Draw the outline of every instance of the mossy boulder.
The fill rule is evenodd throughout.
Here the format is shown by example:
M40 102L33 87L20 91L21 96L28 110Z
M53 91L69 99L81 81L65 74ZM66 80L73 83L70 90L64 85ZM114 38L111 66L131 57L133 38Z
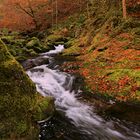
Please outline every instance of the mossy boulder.
M52 34L54 35L49 35L46 39L45 41L47 45L53 49L55 44L56 46L62 44L60 45L65 45L65 43L69 40L67 38L62 36L63 35L58 35Z
M36 53L41 53L49 50L49 48L43 46L43 43L42 45L38 38L34 37L32 38L31 39L28 43L27 41L26 47L29 49L33 49Z
M22 61L22 66L23 66L25 70L30 69L36 66L39 66L44 64L48 64L49 62L49 58L45 58L40 56L40 57L35 58L37 59L29 59L23 62Z
M1 39L4 43L9 44L14 42L14 36L13 36L7 35L9 36L2 36Z
M67 39L64 37L60 35L58 35L52 34L54 35L49 35L46 39L46 41L53 42L59 42L64 41L62 42L67 42Z
M64 50L62 53L63 56L79 56L81 52L80 46L79 48L77 45L77 44L74 45Z
M38 39L40 38L34 37L28 37L22 36L16 33L11 32L11 33L4 34L0 34L1 39L7 46L8 51L15 57L17 61L22 62L28 59L35 57L40 53L43 53L48 51L52 49L56 49L53 47L55 46L51 44L51 46L48 42L48 44L41 40Z
M28 47L32 47L36 45L41 46L39 39L35 37L34 37L25 45Z
M42 45L39 40L38 38L34 37L28 42L27 42L26 46L28 49L32 49L36 51L36 52L40 52L42 47Z
M54 110L55 110L54 105L54 98L52 97L47 97L43 98L45 97L41 98L41 96L37 103L35 107L35 111L33 117L35 121L41 121L46 119L52 116L53 116Z
M28 137L31 139L36 139L37 137L38 128L36 126L35 121L33 118L36 109L38 105L37 99L41 97L36 93L36 89L35 86L26 74L21 66L9 52L6 47L4 43L0 40L0 92L0 139L17 139L24 138L28 139ZM49 101L48 104L46 103L43 108L48 107Z
M74 45L74 43L75 43L73 39L70 40L64 44L66 49L67 48L68 48Z

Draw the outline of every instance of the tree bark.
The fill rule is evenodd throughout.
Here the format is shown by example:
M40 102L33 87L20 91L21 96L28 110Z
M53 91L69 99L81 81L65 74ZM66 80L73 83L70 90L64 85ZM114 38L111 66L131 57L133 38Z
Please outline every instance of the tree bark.
M58 18L58 1L56 0L56 28L57 30Z
M123 18L126 19L127 17L126 4L126 0L122 0L122 4L123 12Z

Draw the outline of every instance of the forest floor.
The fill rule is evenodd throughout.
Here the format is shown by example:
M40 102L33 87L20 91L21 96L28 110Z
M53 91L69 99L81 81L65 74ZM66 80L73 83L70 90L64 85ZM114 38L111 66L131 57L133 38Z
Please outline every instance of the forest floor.
M63 55L79 55L75 58L77 58L77 62L71 62L66 64L66 62L64 67L71 65L71 68L79 67L75 70L77 71L77 69L84 78L85 78L85 82L87 86L87 90L89 90L94 91L91 93L99 93L108 98L110 98L114 99L118 101L140 101L140 46L140 39L131 35L128 33L122 33L113 38L106 34L102 35L98 33L94 39L98 40L97 43L92 46L91 45L86 47L79 46L77 50L76 46L68 48L68 49L64 51Z

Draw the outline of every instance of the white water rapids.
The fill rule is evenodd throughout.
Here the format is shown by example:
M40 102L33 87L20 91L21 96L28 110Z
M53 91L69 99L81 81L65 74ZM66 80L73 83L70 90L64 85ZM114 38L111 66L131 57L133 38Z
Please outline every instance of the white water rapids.
M93 108L92 108L84 103L81 102L77 99L74 91L71 91L74 77L66 73L62 72L58 70L53 70L49 68L44 64L45 65L38 66L31 69L27 71L27 73L32 80L36 85L38 92L39 92L44 96L53 96L55 99L55 103L57 110L59 110L65 113L65 116L69 118L72 122L79 130L82 134L83 133L87 135L87 140L140 140L140 136L137 132L133 132L127 128L122 126L122 128L126 133L124 134L119 131L115 130L114 123L111 121L107 122L102 118L93 112ZM61 45L55 48L57 49L48 52L41 55L43 57L50 57L51 54L56 54L62 51L65 48Z

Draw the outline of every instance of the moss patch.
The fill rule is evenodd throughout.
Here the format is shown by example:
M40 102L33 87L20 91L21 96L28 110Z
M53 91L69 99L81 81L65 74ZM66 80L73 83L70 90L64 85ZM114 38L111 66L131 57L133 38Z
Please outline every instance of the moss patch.
M140 80L140 71L131 69L116 69L114 70L109 70L110 75L109 73L108 79L113 81L117 81L122 77L124 76L128 76L135 79Z
M70 47L67 49L63 51L63 55L65 56L69 55L67 56L76 56L80 55L80 53L81 49L77 46L75 45L71 47Z
M0 139L4 139L8 138L15 139L21 137L26 137L28 136L34 140L38 133L37 132L38 130L34 123L33 117L34 111L36 107L36 103L39 95L37 95L35 86L29 78L25 73L20 65L15 59L8 51L7 48L4 43L0 40L0 91L0 121L1 119L0 126ZM46 100L45 105L44 103L43 108L44 108L49 106L49 100Z
M41 98L39 97L38 101L35 107L35 110L33 111L35 111L33 116L34 120L39 121L40 121L44 120L53 115L55 109L54 106L54 98L53 97L49 97Z

